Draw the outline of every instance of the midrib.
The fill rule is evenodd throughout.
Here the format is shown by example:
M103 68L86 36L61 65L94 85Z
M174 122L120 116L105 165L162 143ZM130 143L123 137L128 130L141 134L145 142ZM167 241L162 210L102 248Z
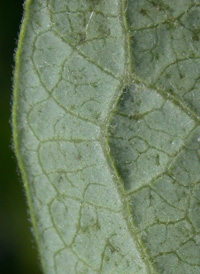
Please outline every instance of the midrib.
M101 126L101 130L102 134L105 138L103 142L101 143L102 149L108 165L110 169L111 174L114 175L115 186L123 206L123 212L122 212L125 222L126 220L127 229L131 238L132 238L135 243L141 258L146 266L146 270L148 274L155 274L157 273L153 266L149 256L145 247L142 242L142 240L139 233L137 233L137 226L135 225L133 215L132 216L129 203L124 186L124 182L120 177L118 173L117 169L115 165L115 162L110 152L108 153L107 149L109 146L108 130L109 130L110 121L116 109L123 91L123 88L128 85L133 81L132 76L133 72L132 59L131 47L130 38L128 34L129 32L128 23L126 15L127 5L128 0L121 0L121 15L120 13L121 20L121 24L124 35L125 36L124 43L125 54L124 77L120 85L119 86L119 90L117 90L112 101L110 105L112 106L109 111L105 120L105 123Z

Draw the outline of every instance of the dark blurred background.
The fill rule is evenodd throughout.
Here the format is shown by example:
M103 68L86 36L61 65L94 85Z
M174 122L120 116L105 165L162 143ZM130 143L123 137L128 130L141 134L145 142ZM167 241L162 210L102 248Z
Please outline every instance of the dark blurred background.
M19 0L0 0L0 274L37 274L41 273L40 265L35 244L31 230L25 196L22 182L18 172L17 171L17 165L14 154L12 150L12 140L10 120L11 116L12 81L14 62L14 53L16 48L20 25L23 13L23 1Z

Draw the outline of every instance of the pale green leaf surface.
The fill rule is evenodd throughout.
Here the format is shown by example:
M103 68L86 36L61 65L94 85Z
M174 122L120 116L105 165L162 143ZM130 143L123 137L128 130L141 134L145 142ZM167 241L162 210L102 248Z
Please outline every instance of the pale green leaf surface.
M26 5L25 18L22 28L16 60L13 121L15 148L25 185L35 233L39 249L44 272L49 274L58 273L128 273L200 273L200 268L200 168L199 154L200 146L199 112L200 106L199 78L200 64L199 58L200 46L200 3L191 0L177 1L165 0L161 1L79 0L27 0Z

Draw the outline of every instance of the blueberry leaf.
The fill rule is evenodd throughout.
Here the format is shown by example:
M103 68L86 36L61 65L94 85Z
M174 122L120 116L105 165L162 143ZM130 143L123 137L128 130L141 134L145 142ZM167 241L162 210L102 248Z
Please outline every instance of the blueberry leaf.
M191 0L177 1L161 0L157 1L141 0L27 0L25 4L25 13L18 46L14 79L13 128L15 150L25 187L36 240L44 273L127 273L168 273L200 273L200 268L200 171L200 129L199 125L200 103L200 57L200 3Z

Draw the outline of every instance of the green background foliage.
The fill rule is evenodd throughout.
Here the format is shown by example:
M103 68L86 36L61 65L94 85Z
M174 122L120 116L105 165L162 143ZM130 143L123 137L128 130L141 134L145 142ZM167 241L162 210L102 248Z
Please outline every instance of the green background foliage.
M24 273L37 274L41 273L37 252L32 234L30 229L29 214L27 214L27 208L21 180L16 171L17 167L16 161L12 149L11 128L10 124L11 110L12 84L12 72L14 64L14 53L18 36L19 28L23 12L23 1L1 0L0 3L0 83L0 143L0 172L1 176L0 183L0 273L5 274Z

